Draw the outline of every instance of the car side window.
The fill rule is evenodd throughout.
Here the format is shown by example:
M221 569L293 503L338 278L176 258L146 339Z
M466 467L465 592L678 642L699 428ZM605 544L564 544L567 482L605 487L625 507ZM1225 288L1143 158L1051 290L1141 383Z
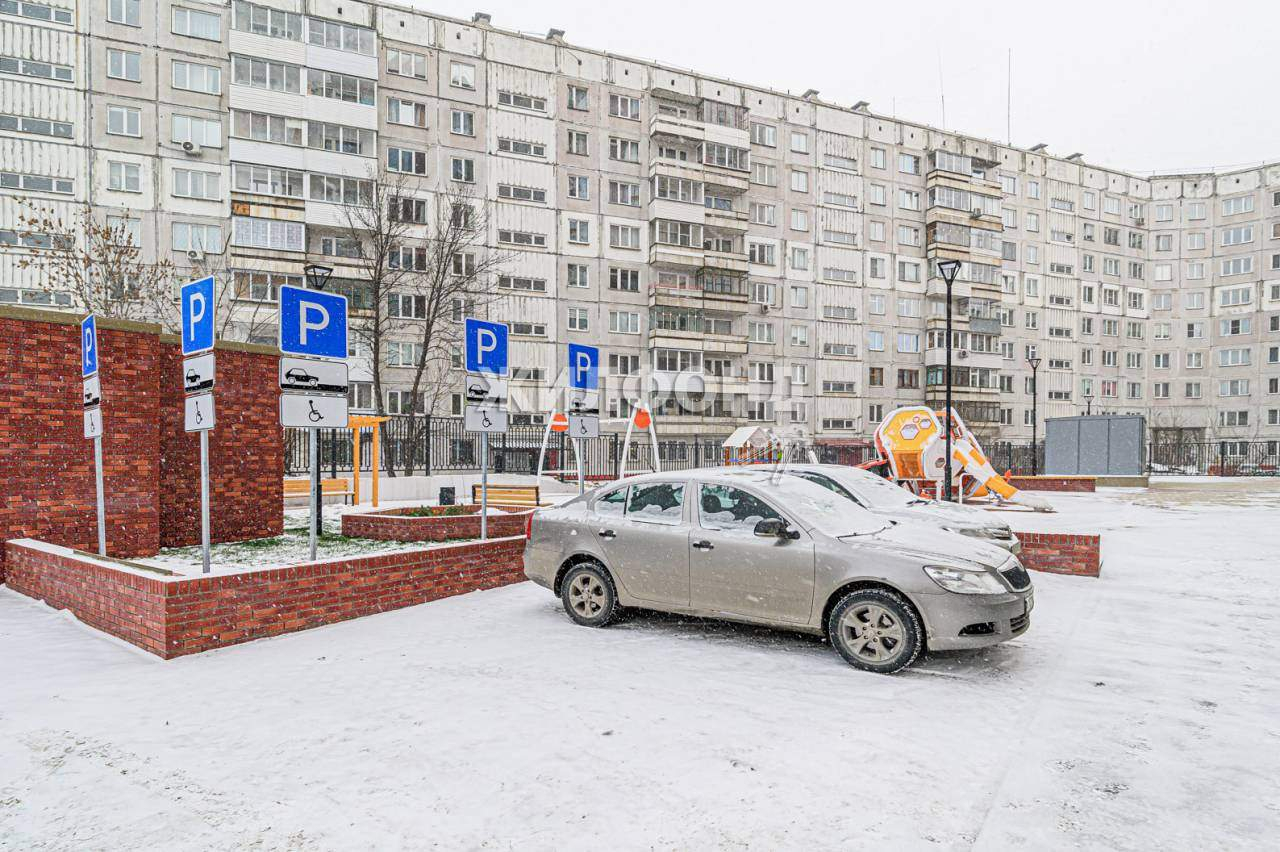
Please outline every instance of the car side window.
M600 516L619 517L624 512L628 487L621 487L597 499L594 504L594 512Z
M809 472L799 472L797 475L804 479L815 483L847 499L859 504L862 502L849 491L841 485L832 479L823 475Z
M649 485L632 487L626 510L626 519L631 520L671 525L681 524L683 511L683 484L660 483Z
M707 529L753 533L756 525L761 519L783 519L779 513L762 500L749 493L730 486L705 484L700 487L700 526Z

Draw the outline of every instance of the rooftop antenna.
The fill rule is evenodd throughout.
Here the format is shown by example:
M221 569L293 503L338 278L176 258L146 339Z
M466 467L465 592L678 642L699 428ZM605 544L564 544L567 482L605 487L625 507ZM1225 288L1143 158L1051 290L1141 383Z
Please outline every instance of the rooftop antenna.
M946 126L945 109L945 92L941 49L939 45L937 56L938 56L938 63L940 94L941 116L941 122L940 127L945 130Z
M1007 131L1006 136L1008 145L1012 145L1011 136L1011 80L1012 58L1012 50L1010 46L1007 56Z

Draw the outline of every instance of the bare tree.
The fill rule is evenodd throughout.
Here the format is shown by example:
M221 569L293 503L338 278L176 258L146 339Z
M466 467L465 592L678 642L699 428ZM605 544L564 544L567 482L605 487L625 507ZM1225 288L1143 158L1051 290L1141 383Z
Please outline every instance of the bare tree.
M495 298L494 278L513 256L486 247L492 213L490 205L461 183L438 194L436 214L427 225L427 236L423 241L424 263L416 264L406 283L412 300L413 329L416 333L412 379L408 397L414 401L407 419L406 446L415 447L428 438L429 416L453 390L452 357L462 338L461 316L476 315ZM416 465L415 453L408 452L400 465L405 475L411 475Z
M169 299L161 301L155 321L176 334L181 328L180 306L176 298L179 287L187 282L209 277L214 278L215 339L249 341L274 328L277 321L276 301L273 297L269 273L256 266L242 263L231 253L231 237L228 233L220 246L191 253L190 266L171 267L173 281L169 285ZM261 298L252 293L253 286L260 286L264 289Z
M406 175L399 173L380 174L372 168L365 189L342 208L342 238L350 247L349 265L354 266L368 296L368 304L351 317L350 331L370 355L374 404L377 415L385 414L384 377L383 370L386 345L396 317L392 310L392 297L404 291L418 261L426 255L412 244L413 220L401 215L402 199L409 198L410 186Z
M38 269L42 274L43 290L70 293L76 307L103 317L154 322L162 318L173 299L172 285L173 265L168 259L151 262L144 259L141 249L127 225L98 219L88 205L78 206L66 216L53 209L24 200L20 202L17 218L18 230L24 240L40 242L41 250L21 258L17 263L19 269Z

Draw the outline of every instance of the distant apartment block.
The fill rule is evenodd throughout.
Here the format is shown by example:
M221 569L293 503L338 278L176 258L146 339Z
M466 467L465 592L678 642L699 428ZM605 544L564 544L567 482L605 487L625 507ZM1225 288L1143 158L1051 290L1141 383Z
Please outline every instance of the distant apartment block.
M743 421L808 429L824 442L866 438L885 412L901 404L942 404L945 292L934 262L951 257L964 263L955 287L954 384L958 407L980 435L1023 442L1031 437L1031 356L1039 357L1038 406L1040 418L1091 412L1142 412L1158 439L1280 440L1280 163L1224 173L1140 177L1036 146L1025 150L825 101L815 90L798 96L569 45L558 30L541 39L499 29L482 13L465 22L401 6L340 0L209 3L192 0L0 0L0 303L75 308L71 294L52 292L19 258L48 249L48 237L16 227L18 204L26 198L66 212L84 204L133 235L148 257L195 268L213 254L236 283L238 337L273 342L272 304L281 283L302 284L304 263L333 265L333 284L362 308L361 282L342 228L342 205L380 175L398 174L426 217L446 187L465 184L492 206L485 243L512 256L485 311L512 326L516 385L541 385L558 373L568 341L604 346L608 414L625 417L629 403L619 377L644 376L662 391L697 380L656 407L665 433L723 433ZM401 345L385 352L384 409L395 414L411 407ZM352 405L375 407L366 352L354 351ZM397 324L411 350L415 322L411 308ZM457 413L461 399L442 398L436 413Z

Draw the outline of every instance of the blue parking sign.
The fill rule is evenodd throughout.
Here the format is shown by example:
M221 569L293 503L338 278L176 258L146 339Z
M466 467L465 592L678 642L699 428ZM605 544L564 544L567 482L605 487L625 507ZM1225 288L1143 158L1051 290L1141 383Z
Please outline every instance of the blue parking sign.
M82 377L87 378L97 373L99 369L99 363L98 340L96 330L96 320L94 315L90 314L82 322L80 327L82 348Z
M464 326L465 350L465 368L467 372L482 373L499 376L506 376L508 372L508 327L504 324L470 318L466 318Z
M214 300L214 278L210 276L182 285L180 292L180 302L182 326L182 352L184 356L206 351L214 347L215 327Z
M584 390L597 390L599 383L599 347L570 343L568 347L569 373L570 388Z
M345 296L285 285L279 288L279 346L282 353L325 358L345 359L348 355L347 300Z

